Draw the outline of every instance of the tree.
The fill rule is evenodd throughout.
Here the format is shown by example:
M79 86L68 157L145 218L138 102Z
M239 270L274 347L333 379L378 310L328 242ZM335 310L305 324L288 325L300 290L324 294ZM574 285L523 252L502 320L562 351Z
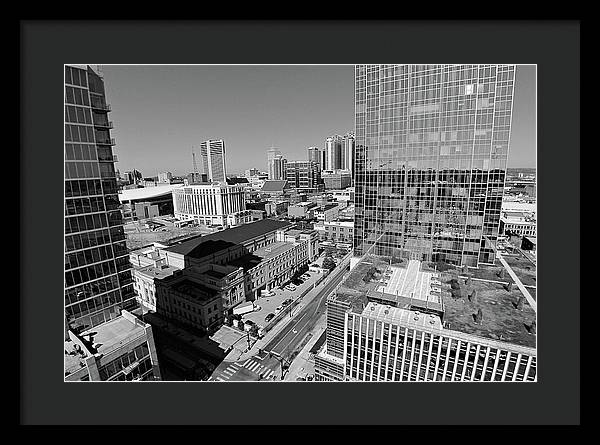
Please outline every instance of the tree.
M497 276L500 278L504 278L504 269L499 269L497 273Z
M466 286L470 286L472 281L471 282L471 277L467 277L466 281L465 279L465 284Z
M322 267L331 271L334 269L335 269L336 265L335 261L329 256L323 260Z
M259 328L258 327L255 323L254 325L252 325L249 332L251 336L257 337L258 335Z
M511 282L509 282L505 287L508 292L511 292L512 290L513 283Z
M536 334L536 326L537 324L535 320L533 320L530 326L530 328L529 330L531 334Z

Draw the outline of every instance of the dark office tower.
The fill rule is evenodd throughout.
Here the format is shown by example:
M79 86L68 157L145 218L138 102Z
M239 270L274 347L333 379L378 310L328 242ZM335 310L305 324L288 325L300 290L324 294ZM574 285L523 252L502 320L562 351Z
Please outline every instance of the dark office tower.
M286 174L286 178L290 187L297 189L304 189L308 191L316 191L323 188L320 187L321 179L320 171L317 163L313 161L290 161L287 163Z
M326 138L325 147L325 170L333 170L344 169L343 165L345 161L344 156L343 144L344 144L342 136L337 135Z
M204 171L207 175L210 182L226 182L226 172L225 149L225 145L223 140L208 140L200 144L200 156Z
M317 163L320 169L323 169L323 166L321 164L321 151L319 147L309 147L308 150L308 160Z
M443 260L453 264L475 266L481 263L494 263L495 256L491 246L497 239L510 135L515 66L511 65L356 65L355 70L355 114L356 133L354 250L359 257L378 238L377 248L380 254L432 261Z
M114 125L107 119L111 108L106 102L103 79L90 67L65 66L65 306L68 325L76 332L96 326L119 316L120 309L133 307L135 301L131 270L117 191L117 183L114 165L116 157L111 150L115 140L110 137L110 130Z

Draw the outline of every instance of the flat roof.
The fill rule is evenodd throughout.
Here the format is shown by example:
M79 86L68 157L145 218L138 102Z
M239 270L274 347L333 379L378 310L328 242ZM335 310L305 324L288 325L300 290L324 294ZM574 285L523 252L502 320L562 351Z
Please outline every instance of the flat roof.
M418 311L392 307L385 305L369 302L363 311L362 315L381 321L419 328L425 326L432 328L442 329L442 325L440 317L434 315L422 313Z
M85 339L91 338L91 341L95 347L96 351L101 354L106 354L126 343L145 334L145 329L142 322L136 323L129 320L123 316L120 316L115 319L89 329L82 333L81 337Z
M201 303L203 303L211 300L219 293L215 290L194 281L188 278L184 278L183 280L178 282L171 286L171 289L175 291L188 296Z
M151 278L156 278L160 279L164 278L173 274L173 272L180 270L179 269L169 265L163 268L152 266L146 266L138 268L134 268L135 272L139 273Z
M183 184L167 184L159 186L130 189L126 189L118 193L118 195L120 202L129 201L134 201L147 199L159 197L165 195L170 195L174 189L183 187Z
M438 273L439 277L434 274L421 270L419 261L408 261L408 267L389 266L389 258L370 255L354 267L341 283L335 295L336 300L348 303L353 312L363 314L366 307L373 302L378 302L383 308L387 305L401 309L417 311L430 311L443 315L444 329L474 335L480 337L527 347L536 348L536 336L529 333L528 327L537 315L524 298L522 311L516 308L521 293L516 285L508 292L500 283L472 280L469 286L463 285L468 296L472 290L477 290L476 301L472 302L467 298L454 298L449 295L449 282L452 277L444 273ZM475 316L480 308L483 314L482 324L475 323ZM380 271L368 281L362 280L375 270ZM460 278L461 288L464 280ZM393 294L388 291L398 292Z
M286 242L275 242L254 251L253 254L258 257L265 259L269 259L279 255L294 248L294 244Z
M231 244L241 244L252 239L291 225L290 222L271 219L263 219L258 221L227 229L182 242L166 249L168 251L188 255L202 244L208 241L219 241ZM201 254L197 250L196 254Z
M246 271L255 267L262 262L262 258L255 255L250 253L230 261L226 264L237 267L242 267Z

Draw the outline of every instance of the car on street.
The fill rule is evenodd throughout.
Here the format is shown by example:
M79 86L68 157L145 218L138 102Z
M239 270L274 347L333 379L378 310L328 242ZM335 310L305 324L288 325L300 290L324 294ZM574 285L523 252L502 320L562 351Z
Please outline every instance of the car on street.
M268 322L274 318L276 314L270 313L265 317L265 321Z
M286 305L286 306L292 303L292 299L290 298L287 299L282 302L282 305Z
M276 313L280 312L283 308L283 306L278 306L275 310Z

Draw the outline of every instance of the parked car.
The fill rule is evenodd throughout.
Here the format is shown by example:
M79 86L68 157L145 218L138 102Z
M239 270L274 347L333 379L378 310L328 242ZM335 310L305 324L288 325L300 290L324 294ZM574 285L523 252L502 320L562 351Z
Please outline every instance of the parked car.
M276 314L270 313L265 317L265 321L268 322L274 318Z
M278 306L275 310L276 313L280 312L283 308L283 306Z
M286 290L292 291L296 290L296 286L295 286L291 284L290 284L285 287Z
M282 303L282 305L288 305L292 303L292 299L289 298L285 300Z

